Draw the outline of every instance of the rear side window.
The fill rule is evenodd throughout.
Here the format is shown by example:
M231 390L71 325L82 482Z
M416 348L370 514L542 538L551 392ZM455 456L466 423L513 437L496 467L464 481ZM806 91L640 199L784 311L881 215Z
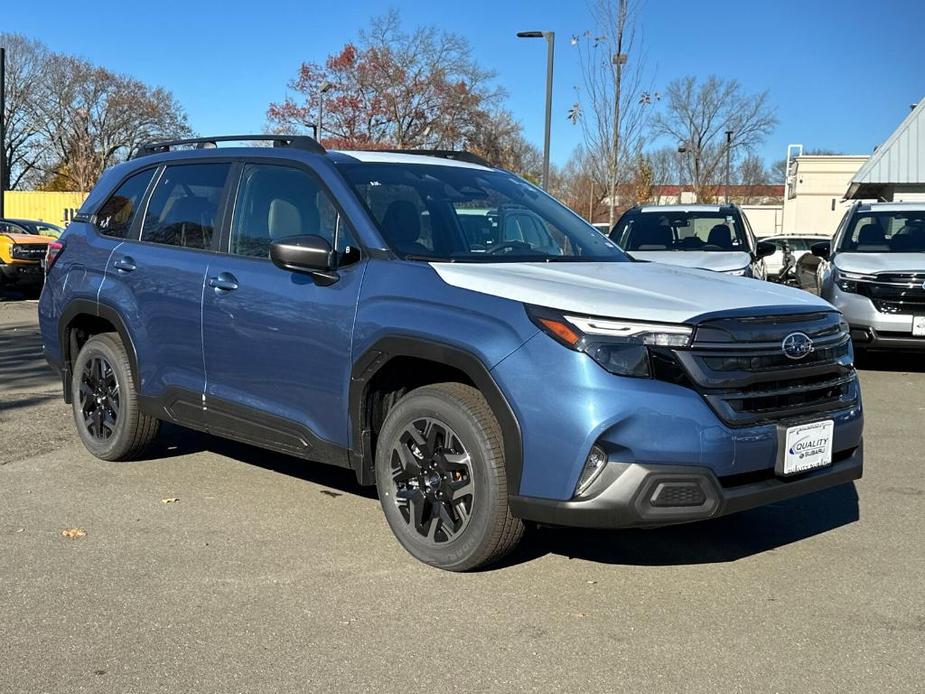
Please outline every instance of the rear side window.
M31 233L25 228L13 223L5 221L0 221L0 233L4 233L25 234Z
M155 169L148 169L130 177L109 197L96 214L95 228L104 235L116 238L125 238L130 230L137 210L153 175Z
M303 170L284 166L256 164L246 166L240 184L231 231L231 254L267 258L272 241L300 235L320 235L340 252L345 252L352 242L344 220L327 194L313 176Z
M141 236L141 241L194 249L210 249L223 191L230 167L229 163L204 164L168 166L158 181L152 194L146 213Z

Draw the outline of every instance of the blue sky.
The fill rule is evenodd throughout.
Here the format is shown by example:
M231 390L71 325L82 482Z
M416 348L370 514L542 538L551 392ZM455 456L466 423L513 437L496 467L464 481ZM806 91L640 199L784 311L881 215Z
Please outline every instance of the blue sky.
M405 25L434 24L467 36L480 63L496 71L498 83L508 92L508 104L532 141L542 144L545 51L542 41L515 40L517 30L540 29L557 32L552 159L563 164L580 140L580 130L565 119L579 80L577 57L568 38L592 26L583 0L468 0L464 3L360 0L245 3L163 0L149 13L143 4L114 0L31 3L3 0L0 30L25 33L59 50L78 54L110 68L171 89L187 109L192 126L201 133L256 132L263 128L267 104L285 96L287 83L303 60L321 61L387 7L399 8ZM793 142L850 153L868 153L888 136L915 101L925 97L925 62L921 48L925 11L924 0L750 1L643 0L640 27L646 61L656 90L675 77L688 74L737 78L749 92L768 90L781 123L759 153L769 161L782 158L787 144Z

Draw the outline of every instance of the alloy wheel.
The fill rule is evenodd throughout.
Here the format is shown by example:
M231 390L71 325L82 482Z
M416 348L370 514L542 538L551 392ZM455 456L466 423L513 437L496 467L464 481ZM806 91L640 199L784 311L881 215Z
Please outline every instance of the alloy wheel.
M95 439L102 441L108 440L114 433L120 410L120 400L119 385L111 365L103 356L95 355L87 361L82 370L79 389L80 407L86 429Z
M467 526L471 518L475 493L470 456L457 435L448 425L434 418L419 418L408 424L403 430L391 452L391 468L394 499L402 518L414 532L433 543L445 543L457 537Z

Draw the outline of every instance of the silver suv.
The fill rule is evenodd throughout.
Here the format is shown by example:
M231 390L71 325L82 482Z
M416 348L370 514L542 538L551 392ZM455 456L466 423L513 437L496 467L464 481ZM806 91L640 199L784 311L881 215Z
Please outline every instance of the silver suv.
M822 258L817 273L821 295L843 313L849 324L856 349L908 349L925 351L925 203L859 203L850 209L842 221L832 241L815 244L812 248L813 254Z

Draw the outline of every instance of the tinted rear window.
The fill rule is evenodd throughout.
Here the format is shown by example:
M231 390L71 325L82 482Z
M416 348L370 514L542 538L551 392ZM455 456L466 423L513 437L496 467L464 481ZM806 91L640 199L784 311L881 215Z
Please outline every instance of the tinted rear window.
M230 163L211 163L204 164L168 166L158 181L149 202L141 234L141 241L196 249L210 249L224 187L230 167Z
M125 180L107 200L96 214L95 226L100 233L116 238L125 238L130 230L136 213L155 170L149 169L132 176Z

